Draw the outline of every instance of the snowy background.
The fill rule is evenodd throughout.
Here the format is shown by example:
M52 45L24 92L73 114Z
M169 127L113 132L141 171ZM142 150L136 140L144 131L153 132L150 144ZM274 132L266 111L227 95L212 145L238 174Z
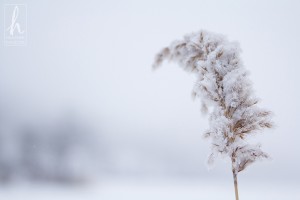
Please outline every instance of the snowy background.
M259 134L252 140L260 142L273 159L255 164L239 175L240 199L252 199L300 199L300 154L298 126L300 106L299 76L300 18L298 1L216 1L212 0L158 1L130 1L96 0L78 1L22 0L16 1L0 0L0 16L3 16L4 5L10 3L23 3L27 5L27 45L23 47L8 47L1 43L0 48L0 197L7 200L62 199L101 199L105 200L128 199L234 199L233 181L229 161L219 161L213 169L208 171L205 163L209 149L209 142L202 139L202 133L208 126L206 118L201 115L199 102L191 100L191 91L196 77L186 73L174 64L166 64L159 70L152 73L151 66L155 53L175 39L180 39L184 34L202 29L224 34L231 40L239 41L243 52L242 57L246 67L250 72L256 94L262 99L261 105L275 112L276 129ZM1 20L0 38L4 37L5 28Z

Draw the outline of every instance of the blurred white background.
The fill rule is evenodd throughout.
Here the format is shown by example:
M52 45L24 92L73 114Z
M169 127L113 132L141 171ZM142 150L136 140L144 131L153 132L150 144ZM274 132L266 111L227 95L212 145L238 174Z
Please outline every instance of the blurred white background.
M159 70L152 72L151 67L155 54L173 40L182 38L184 34L204 29L226 35L231 40L238 41L243 49L242 59L250 72L256 94L262 100L260 105L274 111L276 129L257 134L252 142L260 142L273 159L255 164L239 175L240 199L300 199L299 183L300 175L298 119L300 94L299 85L300 9L299 1L232 1L210 0L160 1L68 0L61 1L1 0L0 9L1 17L7 3L27 4L27 45L14 47L0 46L0 196L7 200L26 199L104 199L234 199L233 181L229 162L219 161L213 169L208 171L205 163L209 149L209 141L202 140L202 132L208 127L207 118L201 115L199 102L191 100L191 91L195 80L194 76L186 73L174 64L166 64ZM6 28L1 21L0 38L4 38Z

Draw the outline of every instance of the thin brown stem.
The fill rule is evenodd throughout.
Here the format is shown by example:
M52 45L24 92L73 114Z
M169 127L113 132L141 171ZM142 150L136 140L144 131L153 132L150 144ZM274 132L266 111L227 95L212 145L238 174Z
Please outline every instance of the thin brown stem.
M235 190L235 194L236 200L239 200L238 189L237 174L233 171L234 186Z

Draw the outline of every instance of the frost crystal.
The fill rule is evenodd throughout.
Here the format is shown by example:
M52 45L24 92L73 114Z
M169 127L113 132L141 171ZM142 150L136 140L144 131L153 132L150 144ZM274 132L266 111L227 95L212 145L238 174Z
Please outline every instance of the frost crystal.
M271 112L263 109L257 106L258 100L253 94L252 85L248 77L248 73L243 64L240 58L241 49L237 43L228 41L224 36L203 31L187 35L181 40L173 42L170 46L163 49L157 54L153 68L159 67L165 59L178 62L185 70L196 74L197 80L193 89L193 95L200 98L203 113L208 113L208 106L212 107L209 117L210 126L203 136L211 139L211 153L208 159L208 163L212 164L217 156L221 155L229 156L232 162L232 170L235 175L257 160L268 157L268 155L261 150L259 145L251 145L246 141L247 137L260 130L272 127Z

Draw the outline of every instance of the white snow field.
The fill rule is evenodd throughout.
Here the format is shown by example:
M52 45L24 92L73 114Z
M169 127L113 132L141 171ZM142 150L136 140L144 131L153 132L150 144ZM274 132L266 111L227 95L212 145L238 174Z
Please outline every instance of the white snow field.
M172 182L163 182L159 181L145 182L123 181L109 181L89 186L67 187L53 186L55 187L32 185L22 185L11 187L7 186L0 189L0 199L9 200L85 200L152 200L203 200L235 200L233 185L223 182L224 183L211 182L207 183L178 181ZM270 183L258 183L254 184L240 185L240 200L247 200L300 200L300 195L299 186L293 185L287 185L283 186Z

